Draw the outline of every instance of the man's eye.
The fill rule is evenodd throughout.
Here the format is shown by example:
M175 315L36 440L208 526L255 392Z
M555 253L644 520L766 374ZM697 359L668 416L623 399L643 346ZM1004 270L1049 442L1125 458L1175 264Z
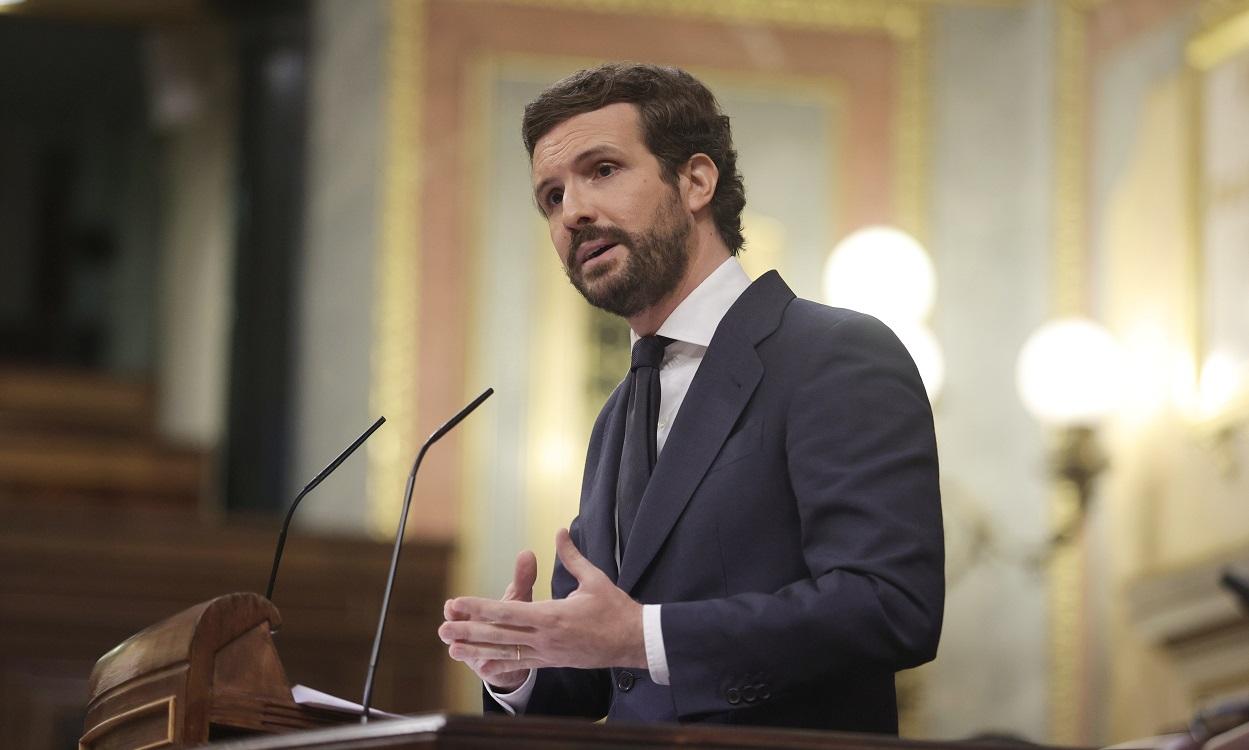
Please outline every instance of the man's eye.
M557 206L562 202L563 190L552 190L547 194L545 203L549 207Z
M596 168L596 174L600 177L608 177L619 169L616 165L609 163L601 163Z

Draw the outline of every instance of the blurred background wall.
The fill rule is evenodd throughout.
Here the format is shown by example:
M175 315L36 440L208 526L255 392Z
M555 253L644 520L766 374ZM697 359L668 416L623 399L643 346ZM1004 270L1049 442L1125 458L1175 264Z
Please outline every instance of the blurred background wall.
M286 622L278 643L291 679L354 698L359 689L405 474L419 441L487 385L498 394L429 456L419 482L378 704L395 710L475 710L478 686L446 658L433 631L447 592L498 595L519 549L532 547L546 569L555 530L573 517L586 436L599 404L625 371L626 326L588 308L568 287L529 199L528 164L517 133L522 106L562 74L608 59L679 64L708 82L732 118L748 192L744 265L752 276L776 267L800 295L841 303L829 256L856 244L889 259L897 242L857 230L880 225L903 230L922 247L918 269L858 265L884 318L928 292L934 301L898 324L927 377L939 431L948 552L946 624L938 660L898 678L905 736L950 738L997 732L1041 742L1103 745L1181 725L1199 705L1249 690L1249 621L1217 579L1225 568L1249 572L1249 7L1245 0L803 0L718 3L639 0L30 0L0 9L0 571L0 729L11 746L61 747L78 736L92 661L131 632L216 593L259 589L280 515L298 489L379 414L389 423L306 502L276 600ZM928 263L936 292L914 289Z

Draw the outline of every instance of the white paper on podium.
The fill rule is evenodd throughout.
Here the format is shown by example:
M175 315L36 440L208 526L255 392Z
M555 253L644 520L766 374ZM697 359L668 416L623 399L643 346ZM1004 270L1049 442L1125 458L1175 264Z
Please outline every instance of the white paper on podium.
M308 706L314 708L345 712L360 715L363 706L309 687L297 684L292 687L292 698L296 704ZM403 718L399 715L383 711L376 708L370 708L370 717L379 718Z

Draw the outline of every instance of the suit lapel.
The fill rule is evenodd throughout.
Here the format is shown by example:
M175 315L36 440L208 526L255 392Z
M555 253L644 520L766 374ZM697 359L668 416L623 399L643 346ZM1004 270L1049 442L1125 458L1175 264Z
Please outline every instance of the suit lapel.
M617 585L629 593L659 551L753 394L764 372L754 346L778 326L784 309L794 295L774 271L754 282L737 300L720 323L686 395L640 505L626 553L621 563ZM606 507L614 507L614 498Z
M584 478L581 507L582 547L580 551L613 581L617 580L616 546L615 497L620 456L622 452L624 428L627 408L627 379L615 390L605 406L607 415L597 446L592 446L592 451L597 451L593 473Z

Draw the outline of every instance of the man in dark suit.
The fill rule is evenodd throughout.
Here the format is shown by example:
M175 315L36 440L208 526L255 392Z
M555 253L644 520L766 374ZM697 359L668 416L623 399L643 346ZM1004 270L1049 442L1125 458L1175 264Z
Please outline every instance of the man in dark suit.
M616 63L581 72L552 86L525 110L524 137L531 159L534 194L570 280L589 302L626 318L634 334L634 365L596 420L588 450L579 515L557 538L552 601L531 602L536 558L524 551L503 601L466 597L448 601L440 633L452 657L465 662L487 683L487 710L647 721L706 721L897 733L894 673L934 657L944 605L943 552L936 449L928 400L913 362L891 331L873 318L797 299L774 271L750 283L734 256L741 247L740 214L745 200L727 121L707 88L682 70Z

